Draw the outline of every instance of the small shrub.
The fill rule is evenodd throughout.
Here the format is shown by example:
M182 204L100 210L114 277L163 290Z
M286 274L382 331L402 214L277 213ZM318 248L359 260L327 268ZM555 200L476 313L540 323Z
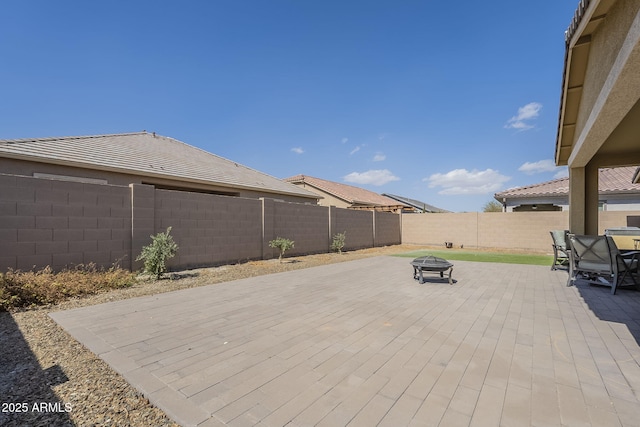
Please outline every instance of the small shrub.
M275 239L270 241L269 244L270 247L279 249L280 251L279 258L279 262L282 263L282 258L285 252L290 249L294 247L294 241L282 237L278 237Z
M160 279L167 270L166 265L166 260L172 258L176 254L178 247L170 234L171 228L173 227L168 227L166 233L159 233L154 236L150 236L152 240L151 244L142 248L142 252L136 259L136 261L144 260L144 272L153 275L156 279Z
M331 245L331 250L338 252L340 255L342 252L343 247L344 249L346 238L346 231L344 232L335 234L333 237Z
M49 266L37 271L22 272L17 270L10 270L4 274L0 274L0 310L8 310L12 308L28 307L58 303L67 299L94 294L108 290L132 286L136 281L135 274L116 266L106 269L100 269L94 264L86 264L54 273Z

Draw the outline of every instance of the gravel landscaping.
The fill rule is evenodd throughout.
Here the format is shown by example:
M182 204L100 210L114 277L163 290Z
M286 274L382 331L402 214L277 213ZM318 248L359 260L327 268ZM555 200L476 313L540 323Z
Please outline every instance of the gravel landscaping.
M49 317L47 313L123 299L212 284L260 275L292 270L380 255L388 255L417 249L412 246L399 245L333 254L319 254L285 259L279 264L277 259L171 273L171 278L158 281L142 281L133 287L68 301L56 305L27 310L0 313L0 425L5 426L172 426L177 425L101 360L72 338Z

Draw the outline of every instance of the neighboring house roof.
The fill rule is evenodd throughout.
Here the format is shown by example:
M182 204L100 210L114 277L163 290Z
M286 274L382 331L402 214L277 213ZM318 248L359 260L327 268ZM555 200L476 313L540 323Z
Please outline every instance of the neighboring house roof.
M421 201L405 197L386 193L383 193L383 197L384 196L391 198L407 205L415 208L424 212L437 213L446 213L451 211L445 210L423 202Z
M385 206L398 207L406 206L405 204L371 191L361 188L349 185L321 179L304 175L298 175L284 179L284 181L295 184L296 183L300 184L303 183L316 188L354 205L374 206L387 207Z
M33 139L0 140L0 157L101 170L153 177L166 178L187 182L219 185L236 188L317 199L317 195L311 192L284 182L279 179L171 138L144 132L86 136L37 138Z
M604 168L599 170L599 194L626 193L640 193L640 184L635 184L631 182L637 167L621 167L619 168ZM567 196L569 192L569 177L554 180L532 185L509 189L495 194L495 198L500 201L504 198L520 198L546 196Z

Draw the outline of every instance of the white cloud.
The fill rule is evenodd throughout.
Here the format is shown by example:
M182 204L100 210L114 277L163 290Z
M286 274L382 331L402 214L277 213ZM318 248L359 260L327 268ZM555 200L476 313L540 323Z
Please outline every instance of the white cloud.
M344 137L343 137L341 141L344 145L346 143L350 140L348 138Z
M295 147L291 149L291 151L297 154L301 154L305 152L304 151L301 147Z
M534 127L534 125L530 122L535 119L539 116L539 113L542 108L542 104L536 102L532 102L518 109L518 114L509 119L507 123L504 127L508 129L526 130Z
M351 149L350 155L352 155L358 152L361 148L362 147L359 146L355 147L352 151Z
M568 176L568 169L565 167L560 167L556 166L554 161L550 159L546 159L536 162L527 162L520 166L518 170L528 175L539 173L548 172L555 172L554 179L564 178Z
M447 195L457 195L486 194L498 191L504 183L512 178L501 174L497 171L490 169L482 171L475 170L469 171L465 169L456 169L444 174L437 173L432 175L428 178L424 178L423 181L429 182L429 188L442 187L442 190L437 193Z
M541 160L536 162L527 162L520 166L518 170L525 173L525 174L530 175L538 173L555 171L557 167L556 166L554 161L550 159Z
M361 173L353 172L345 176L344 179L347 182L359 184L369 184L377 186L380 186L392 181L398 181L400 178L397 177L387 169L381 170L371 170Z
M563 167L554 175L554 179L556 179L565 178L569 176L568 168L567 167Z
M373 161L376 162L383 161L386 159L386 155L385 155L382 153L376 153L374 157L373 156Z

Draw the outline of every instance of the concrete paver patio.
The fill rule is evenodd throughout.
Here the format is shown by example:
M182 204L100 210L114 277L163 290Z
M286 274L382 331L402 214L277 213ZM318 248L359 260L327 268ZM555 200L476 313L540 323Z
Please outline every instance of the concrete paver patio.
M640 413L640 292L621 290L613 297L608 289L581 284L566 288L567 273L539 266L454 262L453 286L434 275L421 286L413 277L408 258L376 257L99 305L50 314L56 322L110 365L178 423L187 426L432 426L638 426Z

